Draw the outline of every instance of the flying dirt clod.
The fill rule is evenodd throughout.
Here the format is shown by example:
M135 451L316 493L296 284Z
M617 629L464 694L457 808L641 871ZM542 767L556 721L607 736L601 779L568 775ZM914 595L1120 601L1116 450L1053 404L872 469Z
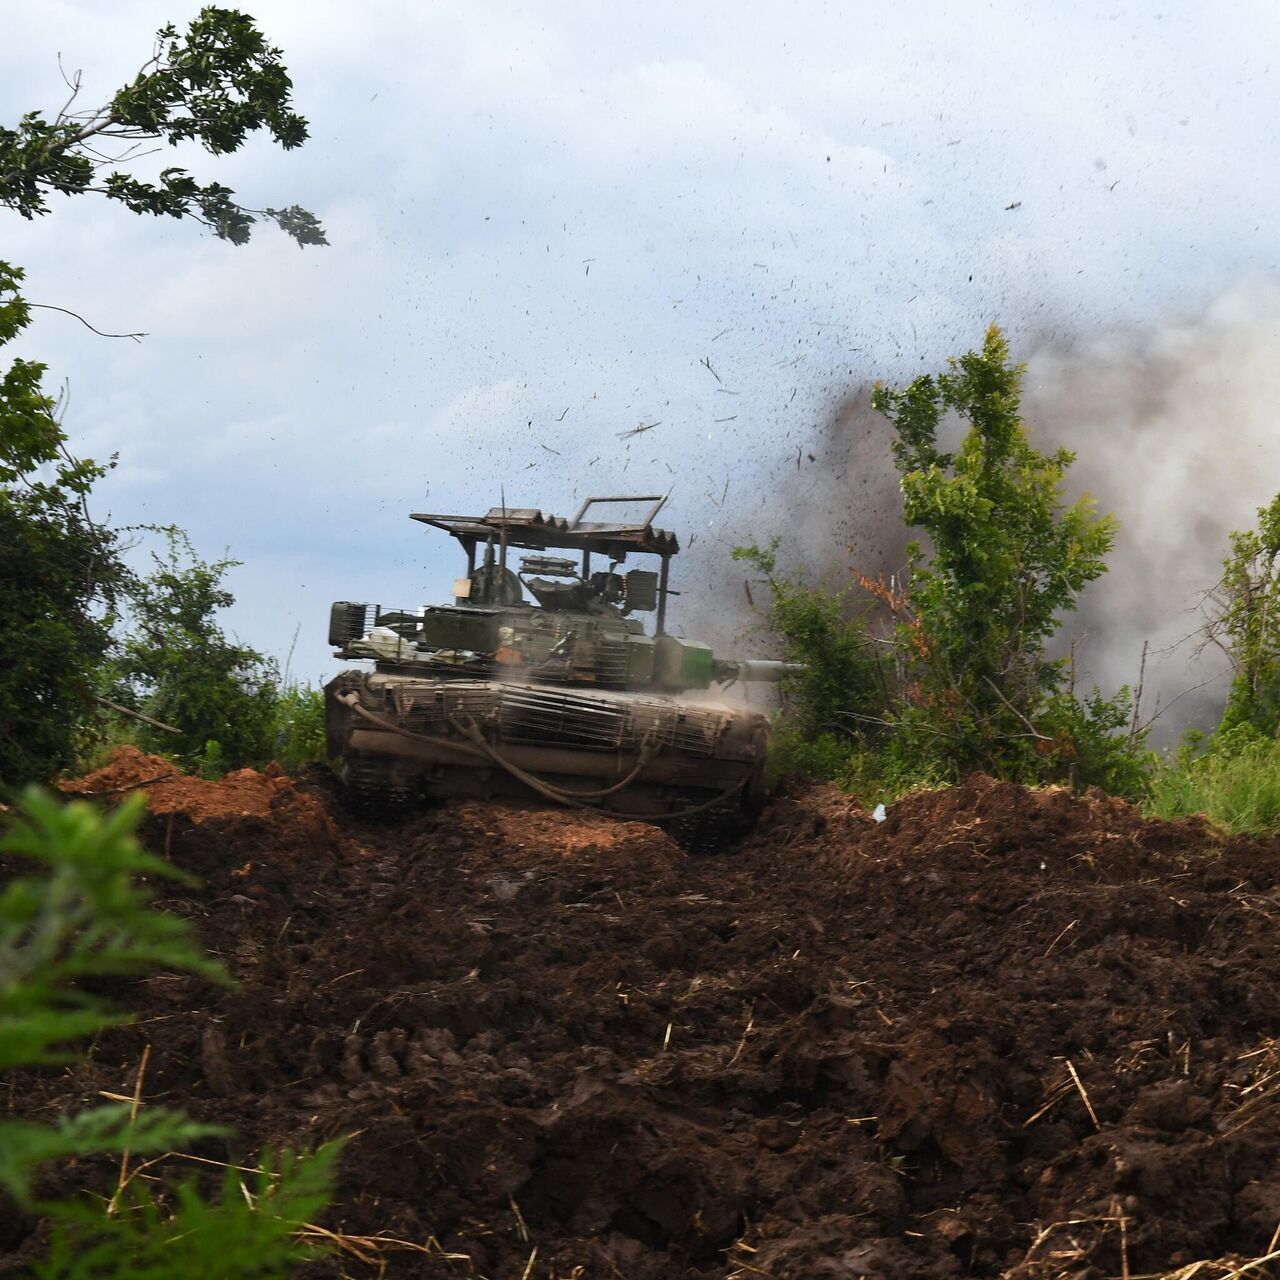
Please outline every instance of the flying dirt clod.
M329 640L340 658L373 660L373 671L345 670L325 686L328 752L342 758L342 778L354 803L374 813L395 813L419 798L539 796L559 804L660 823L690 848L710 848L753 820L761 802L770 721L761 711L698 701L687 693L741 681L776 682L797 668L794 663L716 659L708 646L667 633L670 559L680 550L676 534L652 526L665 497L589 497L572 520L531 509L498 507L479 517L416 513L411 518L453 535L466 552L466 574L454 581L454 603L406 611L344 601L332 605ZM642 503L646 514L637 522L587 521L591 507ZM659 567L619 571L631 555L655 557ZM646 634L640 613L655 613L654 635ZM515 570L508 563L513 550L523 553ZM602 558L608 567L593 571L593 557Z

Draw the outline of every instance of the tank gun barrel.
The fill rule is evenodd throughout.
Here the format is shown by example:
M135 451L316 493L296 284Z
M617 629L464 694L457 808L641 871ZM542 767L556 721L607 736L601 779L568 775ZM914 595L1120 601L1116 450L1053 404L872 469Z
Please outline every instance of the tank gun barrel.
M805 670L805 664L775 660L749 659L739 660L717 659L712 663L712 678L717 683L731 683L738 680L757 683L778 683L786 676L800 673Z

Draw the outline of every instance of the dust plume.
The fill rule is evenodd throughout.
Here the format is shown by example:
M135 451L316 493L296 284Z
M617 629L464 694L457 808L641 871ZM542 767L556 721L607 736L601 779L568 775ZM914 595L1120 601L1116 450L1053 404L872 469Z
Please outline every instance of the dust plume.
M1280 287L1250 284L1227 291L1199 316L1169 322L1157 328L1111 334L1067 349L1045 346L1029 356L1023 408L1038 447L1065 446L1078 454L1068 479L1071 491L1089 493L1121 523L1107 574L1084 593L1072 626L1085 639L1078 652L1081 671L1105 690L1136 681L1144 640L1152 649L1146 681L1149 708L1157 698L1170 709L1158 725L1157 743L1188 727L1212 728L1222 708L1227 663L1215 648L1196 658L1193 634L1203 624L1198 602L1219 577L1230 530L1252 527L1258 507L1270 501L1280 487Z
M1280 488L1280 286L1253 283L1226 291L1201 314L1088 339L1044 339L1029 345L1011 323L1005 333L1027 366L1022 413L1038 449L1070 448L1078 457L1067 478L1068 498L1086 492L1121 525L1106 575L1088 588L1064 631L1064 647L1075 640L1079 684L1109 692L1138 681L1144 642L1149 645L1143 705L1147 713L1164 706L1152 742L1166 745L1187 727L1212 728L1221 712L1228 664L1217 649L1195 654L1201 596L1218 580L1230 530L1251 527L1256 513ZM781 536L780 564L831 586L846 582L849 565L873 575L901 571L912 532L904 527L888 423L870 408L870 378L847 395L809 441L794 442L757 477L758 502L723 525L713 545L694 548L685 581L714 582L717 612L698 618L702 630L721 644L760 621L742 584L746 566L724 567L731 545Z

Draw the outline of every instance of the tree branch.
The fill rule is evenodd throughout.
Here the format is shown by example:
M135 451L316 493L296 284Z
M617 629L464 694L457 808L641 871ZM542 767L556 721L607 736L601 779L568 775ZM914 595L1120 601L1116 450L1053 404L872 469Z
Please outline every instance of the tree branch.
M148 336L146 332L128 333L108 333L99 330L77 313L69 309L51 304L40 304L28 301L28 306L32 308L46 309L61 312L75 318L97 335L109 338L127 338L139 342L144 337Z

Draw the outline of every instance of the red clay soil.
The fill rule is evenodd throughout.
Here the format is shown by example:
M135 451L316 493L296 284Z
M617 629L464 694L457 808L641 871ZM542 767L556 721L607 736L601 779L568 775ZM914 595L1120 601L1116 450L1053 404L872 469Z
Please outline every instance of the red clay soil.
M73 789L104 792L148 781L148 842L203 878L203 888L163 905L193 919L241 984L231 993L187 977L155 976L120 992L141 1020L100 1040L91 1063L25 1080L16 1095L25 1114L43 1118L132 1088L144 1046L152 1046L144 1096L235 1127L236 1139L200 1149L204 1155L246 1164L262 1149L350 1134L327 1227L423 1244L430 1252L381 1250L388 1277L597 1278L1112 1277L1162 1274L1204 1259L1267 1254L1280 1215L1280 842L1220 839L1203 824L1148 822L1120 801L973 779L957 789L906 798L878 825L847 797L826 788L798 789L775 800L755 834L723 855L689 858L654 828L559 811L463 803L428 812L402 827L370 826L344 815L325 786L243 772L218 783L152 778L164 762L123 757ZM30 1221L0 1213L0 1274L15 1274L38 1245ZM378 1273L347 1254L307 1268L314 1277Z

